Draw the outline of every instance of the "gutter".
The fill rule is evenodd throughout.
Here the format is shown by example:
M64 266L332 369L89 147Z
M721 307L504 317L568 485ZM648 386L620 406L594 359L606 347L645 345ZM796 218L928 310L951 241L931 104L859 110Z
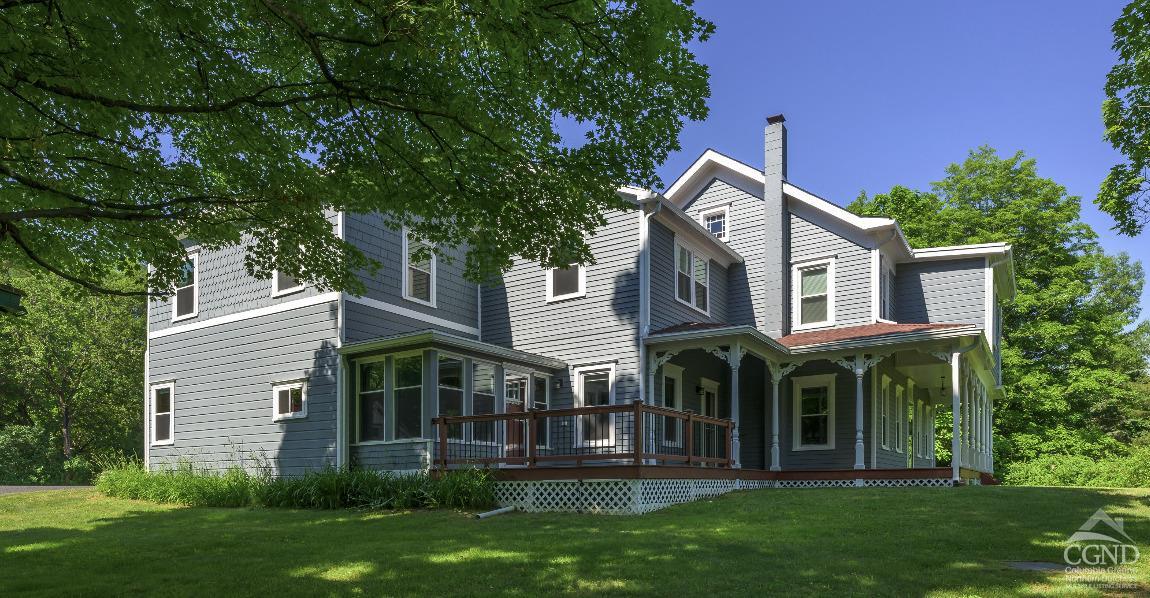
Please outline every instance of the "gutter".
M640 200L639 239L640 311L640 326L638 342L639 348L639 364L640 374L638 383L640 399L647 403L648 393L654 390L646 388L648 379L655 372L647 372L647 357L645 340L650 333L651 319L651 294L650 290L651 272L650 219L662 210L663 203L658 195L652 191ZM648 212L644 206L653 203L654 209ZM650 402L653 404L653 393Z

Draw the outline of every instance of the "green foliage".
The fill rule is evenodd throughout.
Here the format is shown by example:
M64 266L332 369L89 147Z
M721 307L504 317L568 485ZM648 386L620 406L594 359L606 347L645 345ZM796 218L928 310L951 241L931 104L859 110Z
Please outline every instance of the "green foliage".
M935 183L929 193L898 187L874 197L863 195L848 207L857 214L896 217L914 247L990 242L1010 242L1013 248L1018 295L1004 306L1003 369L1006 400L995 406L995 460L1000 467L1048 454L1073 454L1095 459L1123 453L1134 440L1150 431L1146 393L1146 366L1150 350L1150 322L1137 323L1144 276L1141 266L1124 254L1108 255L1102 249L1093 230L1080 220L1080 201L1051 179L1039 177L1035 161L1019 153L1003 158L988 146L971 152L964 162L948 166L945 179ZM939 441L949 440L949 426L940 427Z
M34 484L50 481L54 472L49 470L49 464L59 461L51 453L48 434L38 426L30 425L10 425L0 428L0 483L19 484Z
M387 509L438 508L478 509L494 505L494 479L487 470L469 469L451 472L437 479L424 474L396 474L359 469L353 470L326 469L311 471L297 477L276 477L263 473L251 473L236 466L223 472L209 470L184 461L170 468L147 472L139 463L125 462L106 467L96 480L96 487L107 496L195 506L231 507L252 506L306 509L329 509L350 508L376 510Z
M1126 455L1099 460L1079 455L1045 455L1030 461L1015 463L1010 466L1004 478L1005 482L1012 485L1144 488L1150 488L1150 446L1141 446L1133 449Z
M19 435L24 444L19 454L36 453L40 472L29 478L27 467L11 470L16 478L40 482L65 481L89 481L92 462L119 455L133 455L143 441L140 411L143 388L143 358L145 347L145 306L143 298L99 295L42 272L31 274L0 269L0 281L26 289L27 316L0 318L0 408L0 435ZM109 280L112 285L129 286L134 274L128 273ZM9 472L0 468L0 477Z
M381 213L389 227L407 226L437 247L467 246L466 270L474 279L509 266L514 255L554 266L591 258L585 240L602 221L603 210L622 206L615 192L623 183L657 187L656 167L678 146L683 123L707 116L708 74L688 46L709 37L714 26L695 15L688 0L408 2L404 0L339 2L208 0L197 2L126 0L113 2L0 2L0 248L0 259L29 269L46 268L95 288L124 263L150 263L148 289L171 290L185 256L180 239L191 239L208 248L244 245L249 272L265 278L276 268L323 289L363 290L357 272L377 266L332 230L333 212ZM555 124L560 120L579 124L585 133L581 139L562 139Z
M1106 97L1102 105L1102 116L1105 127L1105 139L1128 159L1126 163L1115 165L1102 183L1096 202L1100 209L1114 217L1119 231L1130 236L1141 233L1150 218L1150 187L1147 176L1150 169L1150 69L1146 68L1150 61L1150 0L1136 0L1125 7L1122 14L1113 24L1114 49L1118 54L1119 61L1108 73L1104 90Z

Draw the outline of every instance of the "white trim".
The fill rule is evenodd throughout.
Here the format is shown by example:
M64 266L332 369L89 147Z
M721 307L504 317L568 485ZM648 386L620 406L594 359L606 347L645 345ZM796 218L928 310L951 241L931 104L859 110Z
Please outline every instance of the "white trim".
M871 295L872 299L871 304L871 317L872 323L876 323L880 321L881 311L881 299L879 295L881 294L880 266L881 262L880 251L877 247L870 250L870 261Z
M895 417L895 429L896 433L894 447L895 452L901 454L905 453L906 432L905 428L907 404L906 404L905 387L901 384L896 384L894 405L896 410Z
M173 291L171 298L171 322L177 322L196 317L198 314L198 300L201 283L198 262L199 252L197 248L188 252L187 256L193 263L193 281L192 285L182 287L176 287ZM193 287L192 300L193 305L191 313L177 316L178 291L189 286Z
M239 312L193 323L170 327L148 333L148 339L162 338L174 334L196 330L218 325L236 322L304 307L335 301L339 299L340 293L336 292L331 292L256 309ZM349 296L348 299L355 299Z
M990 264L990 258L984 258L984 321L983 332L988 344L990 345L993 352L995 335L994 324L994 308L995 304L994 299L995 289L993 268Z
M973 257L997 255L1004 255L1012 250L1009 243L996 242L990 243L921 248L913 250L913 258L917 261L923 260L946 259L961 257Z
M397 305L365 297L347 295L346 300L424 322L478 336L479 332L478 328L455 322Z
M306 284L302 283L297 279L297 285L293 287L282 289L278 288L279 279L278 281L279 270L273 270L272 277L272 297L279 297L299 292L306 288Z
M669 199L676 195L683 189L706 168L713 164L732 171L756 182L762 184L764 176L761 171L708 148L682 175L680 175L664 194Z
M730 201L725 204L716 205L707 209L701 209L698 213L698 221L712 236L724 242L729 242L730 234ZM723 235L717 236L712 233L707 225L706 221L708 217L716 215L721 213L723 216Z
M889 427L891 416L891 402L890 389L892 381L890 376L883 373L880 388L879 402L880 404L880 414L879 419L880 431L878 441L879 445L885 450L891 450Z
M835 326L835 257L828 257L792 263L791 277L792 285L791 318L792 324L791 331L799 331L831 327ZM802 283L800 273L805 270L817 269L826 266L827 291L827 319L823 321L807 323L801 323L801 287Z
M385 432L391 440L420 439L427 439L427 428L429 424L424 403L426 387L426 349L421 348L390 354L392 358L390 367L386 367L385 375L389 378L391 390L389 396L385 394L385 412L390 419L390 424L385 422ZM398 391L417 387L421 390L418 402L419 408L419 429L417 435L397 439L397 431L398 419L397 412L399 403L397 399ZM399 387L396 360L417 357L420 365L419 386L409 386Z
M675 299L680 303L708 316L710 315L711 298L710 259L697 250L691 245L683 242L676 237L674 243L673 262L672 266L673 276L672 285ZM690 259L689 272L687 273L691 280L689 301L679 297L678 291L679 261L679 253L680 249L687 251ZM702 309L697 306L695 271L696 260L701 260L706 266L706 309Z
M272 382L272 409L273 421L280 422L307 418L307 378L296 379L284 380ZM290 407L290 390L298 387L301 391L301 411L284 414L279 413L278 406L278 392L284 390L289 390L289 409Z
M613 406L616 402L616 366L615 361L572 368L572 378L574 382L572 387L574 407L584 407L583 387L584 377L588 374L602 372L608 372L609 391L608 404ZM613 446L615 442L614 415L612 414L608 425L609 435L607 439L587 441L583 440L582 426L583 416L576 417L575 436L575 444L580 447Z
M792 451L835 450L835 433L836 399L835 392L836 374L821 374L791 378L792 388ZM816 445L807 445L801 444L801 391L806 388L816 388L819 387L827 387L828 417L827 427L828 443Z
M788 182L784 181L783 190L786 195L804 205L865 231L882 230L896 225L896 221L888 218L859 216L845 209L830 201L813 194Z
M410 279L410 269L409 238L410 230L405 226L402 231L402 259L401 294L404 299L413 302L435 308L437 297L437 256L430 243L423 242L429 247L430 252L429 285L429 301L409 294L408 290Z
M149 438L151 446L166 446L174 444L174 425L175 403L174 381L155 383L150 386L149 414L150 432ZM169 412L168 439L157 441L155 438L155 418L157 414L155 410L156 390L165 388L169 390Z
M574 267L578 267L578 287L575 292L559 295L553 295L553 275L555 268L546 268L546 295L545 302L550 303L562 301L586 296L586 282L587 266L580 264L572 264L566 268Z

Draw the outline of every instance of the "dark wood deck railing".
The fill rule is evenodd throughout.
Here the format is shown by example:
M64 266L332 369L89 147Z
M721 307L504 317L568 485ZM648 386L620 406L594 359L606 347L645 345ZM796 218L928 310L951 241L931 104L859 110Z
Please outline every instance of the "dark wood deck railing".
M731 438L734 423L730 420L698 415L694 413L647 405L637 401L632 404L598 406L435 418L436 436L434 462L437 467L445 469L453 465L502 464L532 467L539 465L574 465L617 464L621 462L732 467Z

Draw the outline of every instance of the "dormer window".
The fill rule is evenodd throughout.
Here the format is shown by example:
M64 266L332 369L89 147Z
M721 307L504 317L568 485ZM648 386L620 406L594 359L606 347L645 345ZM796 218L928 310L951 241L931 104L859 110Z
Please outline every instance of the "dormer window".
M404 278L403 283L403 297L408 300L435 307L436 297L436 257L432 250L430 245L412 236L405 228L403 238Z
M795 330L833 325L834 321L834 259L829 259L794 265L792 271L793 300L792 315Z
M704 313L709 313L709 260L704 256L699 255L695 251L677 243L676 248L676 297L680 302L685 303Z
M704 212L701 217L702 224L712 235L721 240L726 241L728 232L728 209L725 207L712 211Z

